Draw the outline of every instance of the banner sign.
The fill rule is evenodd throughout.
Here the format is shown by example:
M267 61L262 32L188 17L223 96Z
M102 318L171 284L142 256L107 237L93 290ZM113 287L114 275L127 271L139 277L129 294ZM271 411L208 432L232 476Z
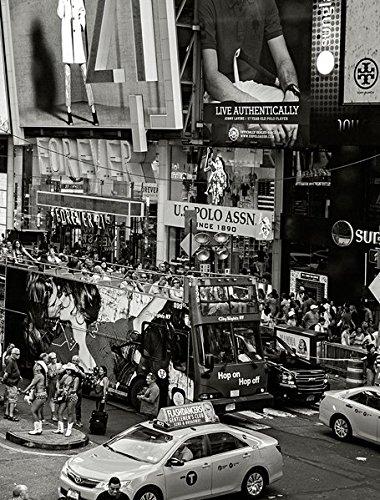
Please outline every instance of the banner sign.
M276 336L284 341L290 348L295 349L297 355L301 357L310 360L310 338L306 336L300 335L289 331L276 329ZM278 348L283 348L281 344L277 343Z
M8 104L5 67L5 63L3 47L3 42L2 27L0 22L0 135L10 133L10 125Z
M168 226L185 228L185 212L188 210L195 210L197 217L197 230L214 232L216 233L221 232L232 235L250 237L259 240L265 240L269 241L273 240L273 212L239 208L207 205L172 201L167 201L166 206L165 219L164 223Z
M215 123L238 122L253 123L257 122L266 123L298 123L300 114L301 107L299 103L285 103L281 102L268 104L256 103L248 103L244 104L230 103L226 102L222 104L206 104L204 107L204 120L209 123Z
M104 229L108 225L112 223L111 217L107 215L100 214L62 208L55 208L51 210L52 218L55 224L60 225L66 225L70 226L96 228Z
M199 403L190 404L179 406L169 407L160 409L157 419L157 425L167 428L174 429L189 427L193 425L199 425L218 422L219 420L215 413L212 403L208 402L201 402Z

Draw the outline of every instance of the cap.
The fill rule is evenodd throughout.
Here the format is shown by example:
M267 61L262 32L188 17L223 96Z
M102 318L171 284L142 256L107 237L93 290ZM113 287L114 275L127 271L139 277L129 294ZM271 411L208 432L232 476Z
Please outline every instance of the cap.
M288 314L289 317L291 317L295 316L295 311L291 310L290 310Z
M313 303L310 307L311 310L316 309L318 309L318 306L314 304Z
M49 358L52 359L56 359L57 357L56 353L54 352L50 352L48 355Z
M71 370L77 372L77 368L76 367L73 363L70 362L68 363L64 366L65 371L66 370Z

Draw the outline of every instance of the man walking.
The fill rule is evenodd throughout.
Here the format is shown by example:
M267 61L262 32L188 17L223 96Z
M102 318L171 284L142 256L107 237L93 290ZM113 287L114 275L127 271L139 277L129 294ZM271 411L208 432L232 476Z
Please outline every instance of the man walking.
M159 407L159 401L160 391L158 386L156 382L156 377L153 373L149 373L146 378L148 386L143 393L137 396L141 403L140 408L140 412L150 418L154 418L157 416Z
M14 411L17 403L18 397L18 385L21 379L21 376L18 364L18 361L20 357L20 350L16 347L12 349L11 354L7 361L4 373L2 380L6 387L5 396L5 411L4 418L14 421L19 421L19 419L14 416Z

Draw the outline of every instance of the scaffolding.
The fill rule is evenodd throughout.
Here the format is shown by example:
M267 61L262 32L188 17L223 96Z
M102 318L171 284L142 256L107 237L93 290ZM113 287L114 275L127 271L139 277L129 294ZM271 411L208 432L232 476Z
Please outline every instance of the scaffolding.
M183 137L184 142L193 145L198 145L202 144L202 134L203 130L202 111L203 89L200 41L200 30L198 14L198 6L199 0L175 0L177 29L178 37L180 68L180 74L182 93L182 101L184 118Z

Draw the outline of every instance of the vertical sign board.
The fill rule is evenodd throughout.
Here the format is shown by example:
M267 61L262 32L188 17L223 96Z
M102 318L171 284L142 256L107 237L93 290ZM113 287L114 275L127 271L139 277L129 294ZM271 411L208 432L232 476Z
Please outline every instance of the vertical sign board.
M380 107L371 105L379 103L379 77L378 73L379 63L379 3L363 0L313 0L311 91L310 139L312 143L322 144L326 146L343 145L377 145L380 140Z
M3 46L3 38L1 20L0 18L0 135L10 132L9 112L7 96L7 89L5 73L5 62Z

